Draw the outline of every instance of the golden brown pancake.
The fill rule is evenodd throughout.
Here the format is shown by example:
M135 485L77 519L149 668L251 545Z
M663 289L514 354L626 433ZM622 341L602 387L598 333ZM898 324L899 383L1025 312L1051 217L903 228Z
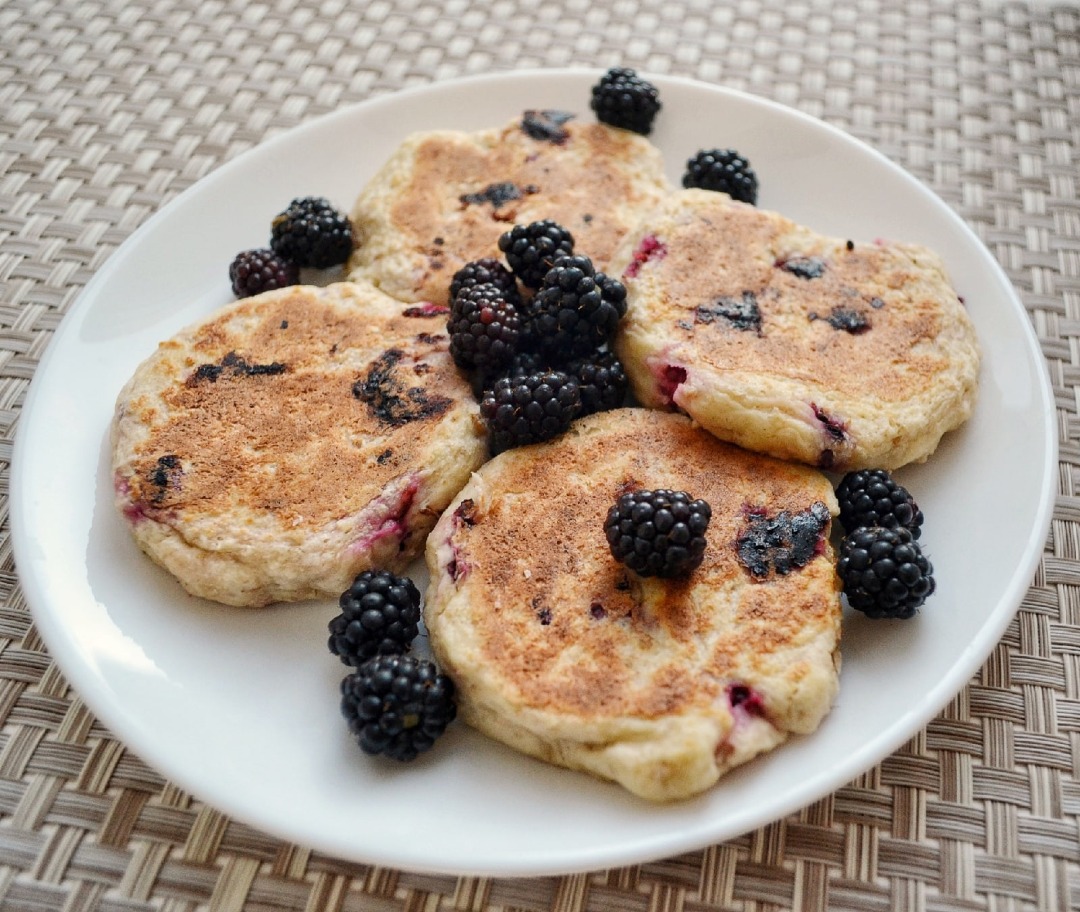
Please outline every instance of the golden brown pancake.
M628 310L615 344L640 402L655 407L678 407L719 437L753 450L838 470L872 467L893 468L928 458L946 432L960 426L974 410L980 358L974 328L937 255L922 246L889 242L859 243L819 235L780 215L730 200L726 194L694 189L675 193L628 234L611 268L627 287Z
M514 225L550 218L572 231L576 252L590 256L599 271L604 269L624 232L668 192L660 153L647 139L634 133L596 123L561 121L558 112L527 112L504 127L477 132L435 131L411 135L370 181L351 210L358 243L349 264L350 276L365 278L400 300L446 304L451 276L467 262L484 257L501 257L496 240Z
M446 511L428 539L427 560L431 578L424 614L435 656L457 685L461 717L482 732L530 755L614 781L650 800L682 799L710 787L724 772L781 743L790 732L811 733L828 711L837 690L841 604L828 535L836 504L830 483L819 471L753 454L717 440L684 416L655 410L621 409L580 419L556 441L504 452L479 470ZM602 526L608 509L623 491L663 487L686 491L713 507L704 562L686 580L643 579L612 558Z
M402 304L365 285L342 283L323 288L297 286L234 302L164 343L139 368L119 396L113 427L113 469L117 504L140 547L193 594L233 605L260 606L271 602L341 594L359 571L373 567L401 569L419 552L438 515L487 454L474 396L449 358L444 316Z

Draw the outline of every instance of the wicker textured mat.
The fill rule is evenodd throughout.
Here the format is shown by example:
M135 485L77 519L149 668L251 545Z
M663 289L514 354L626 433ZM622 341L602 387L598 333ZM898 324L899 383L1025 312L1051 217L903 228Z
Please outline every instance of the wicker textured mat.
M299 0L5 0L0 15L0 505L0 910L141 910L551 910L555 912L705 912L709 910L1061 910L1080 908L1080 493L1080 145L1080 12L1074 7L880 0L557 0L553 1ZM876 768L800 812L741 838L669 860L590 874L534 879L429 876L349 864L268 837L199 803L143 764L94 719L51 661L33 627L11 560L6 495L11 443L27 385L56 325L94 272L149 214L214 168L267 137L349 102L452 76L517 67L618 64L746 89L822 118L869 142L930 185L982 238L1022 295L1051 368L1060 436L1059 494L1049 543L1017 618L978 675L929 726Z

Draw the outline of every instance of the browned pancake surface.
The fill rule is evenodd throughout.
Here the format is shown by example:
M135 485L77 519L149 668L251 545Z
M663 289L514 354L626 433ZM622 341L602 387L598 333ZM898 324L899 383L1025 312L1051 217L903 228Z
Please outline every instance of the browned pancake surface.
M668 189L659 152L641 136L600 124L572 120L555 126L553 135L530 135L520 117L501 129L473 133L440 131L412 136L362 193L352 210L359 243L349 265L352 276L362 276L400 298L445 303L451 278L465 263L484 257L502 257L496 242L511 226L552 218L573 233L576 251L590 256L599 269L605 268L621 237L637 217L657 203Z
M133 499L156 511L178 510L212 514L244 509L274 513L284 524L314 527L363 508L373 496L431 449L441 416L469 391L448 356L444 317L388 315L358 307L352 310L319 306L306 291L297 290L269 301L237 306L199 328L183 356L187 376L163 389L160 399L144 399L140 417L154 425L154 433L138 448L129 481ZM174 457L183 467L181 475L161 471L161 457ZM139 399L127 411L134 418L140 411Z
M838 623L836 585L825 525L818 550L806 566L785 576L773 572L756 579L740 560L737 543L755 515L802 511L833 498L827 481L816 472L754 455L716 440L680 416L645 410L626 410L602 418L613 425L599 444L584 432L571 432L564 445L544 449L542 458L533 458L528 450L503 454L501 465L483 470L485 498L462 501L450 537L458 583L468 593L466 611L479 653L475 659L485 678L496 679L513 693L513 701L560 717L653 719L712 704L734 683L776 673L790 682L799 678L800 645ZM709 501L713 510L704 562L687 580L642 579L613 559L602 526L609 507L624 490L660 487L678 488Z

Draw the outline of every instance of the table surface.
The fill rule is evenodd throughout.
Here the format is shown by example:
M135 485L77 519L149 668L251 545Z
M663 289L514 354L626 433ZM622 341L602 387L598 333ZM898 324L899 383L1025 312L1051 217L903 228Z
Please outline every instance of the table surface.
M555 912L766 910L1062 910L1080 908L1080 533L1078 387L1080 380L1080 14L1076 4L847 0L542 0L368 0L270 0L8 0L0 6L0 813L0 910L140 910L551 910ZM1046 358L1056 398L1060 448L1059 487L1052 527L1039 568L1014 621L979 673L932 723L881 764L812 806L755 832L675 858L606 871L533 879L433 876L347 863L271 838L204 805L147 767L94 718L52 662L33 626L12 559L6 501L11 448L26 390L53 331L93 274L142 222L191 183L268 137L353 101L461 75L525 67L630 65L646 73L681 75L752 92L822 118L879 149L930 186L967 222L1006 271L1028 311Z

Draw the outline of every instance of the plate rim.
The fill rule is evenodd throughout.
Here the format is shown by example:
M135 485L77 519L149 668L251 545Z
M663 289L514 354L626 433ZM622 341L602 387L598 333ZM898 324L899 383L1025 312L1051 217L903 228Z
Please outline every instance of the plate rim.
M436 92L466 91L499 80L531 81L540 78L594 78L604 70L598 66L491 71L421 84L367 98L306 120L254 145L209 171L150 215L119 245L85 285L62 318L35 369L18 418L12 454L9 493L11 539L17 576L32 616L50 656L83 701L123 745L159 773L237 820L252 820L250 814L208 799L202 785L189 789L189 777L140 744L113 705L99 696L101 676L81 662L54 624L57 619L47 610L38 580L26 570L29 544L21 532L26 511L24 474L34 422L25 418L40 411L42 382L79 318L93 305L99 287L124 266L130 250L193 195L228 179L254 156L268 154L277 144L290 142L295 133L351 120L362 109L377 114L380 107L391 107L401 99ZM1033 530L1008 588L997 603L1012 605L1011 611L1000 610L988 635L989 650L968 648L923 699L919 709L865 745L824 778L828 794L888 756L925 725L965 686L999 641L1020 608L1042 556L1053 517L1059 448L1053 415L1055 404L1048 362L1041 349L1028 312L1001 265L967 223L927 185L868 143L832 124L766 97L684 76L642 75L661 87L680 86L739 99L837 138L901 176L978 249L1022 325L1026 354L1039 369L1038 403L1052 416L1043 423L1045 460L1040 468L1045 478ZM543 862L509 870L503 865L466 868L424 864L395 855L381 859L345 854L338 848L323 848L338 857L422 872L485 876L528 876L569 873L669 856L736 835L709 836L705 827L648 839L648 845L628 850L625 842L617 849L596 850L573 864ZM807 798L794 792L771 808L769 820L777 820L808 804ZM292 841L296 837L261 819L254 824L276 838Z

